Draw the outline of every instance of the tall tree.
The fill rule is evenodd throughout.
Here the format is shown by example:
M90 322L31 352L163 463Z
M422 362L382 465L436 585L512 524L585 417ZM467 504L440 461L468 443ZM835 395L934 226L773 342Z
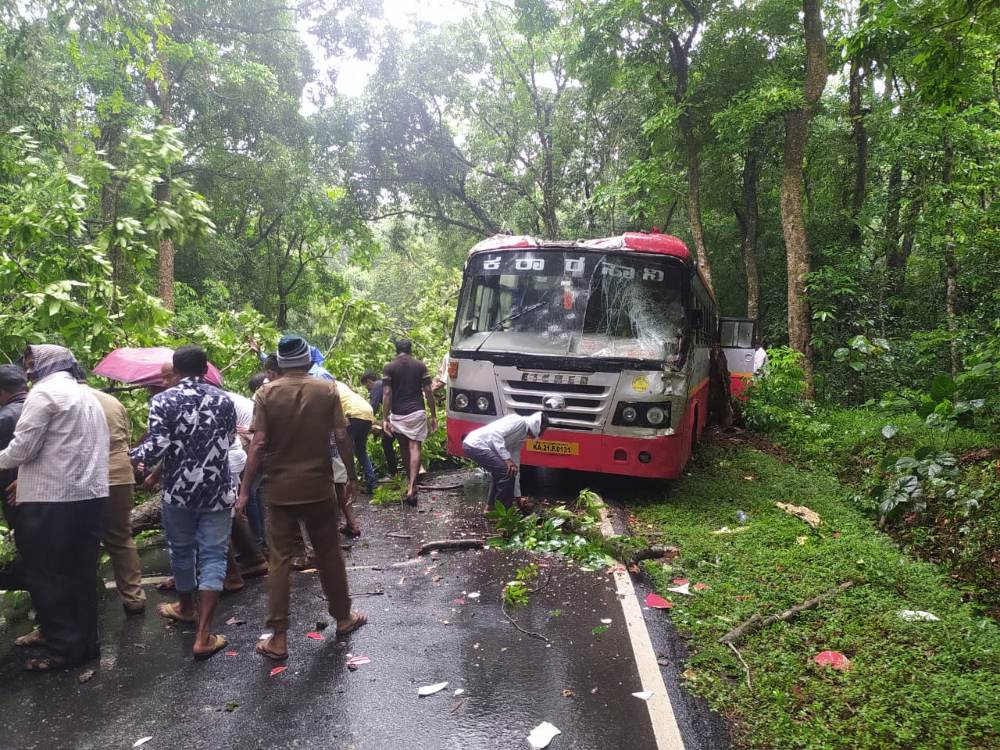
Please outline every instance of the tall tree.
M805 52L805 64L801 105L785 114L785 131L782 180L780 194L781 220L786 249L787 268L788 334L790 346L802 354L809 398L814 395L810 308L807 296L806 280L810 270L809 247L805 221L805 201L803 181L803 168L810 120L826 85L827 73L827 55L822 20L820 0L803 0L803 32Z

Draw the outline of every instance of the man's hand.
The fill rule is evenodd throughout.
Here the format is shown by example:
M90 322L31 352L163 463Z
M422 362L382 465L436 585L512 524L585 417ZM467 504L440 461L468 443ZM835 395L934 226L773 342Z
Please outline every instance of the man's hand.
M507 470L508 476L513 477L517 475L518 469L517 465L511 459L506 460Z
M248 337L247 342L249 349L258 355L260 355L261 351L261 345L256 339L252 337Z
M249 494L250 496L249 488L245 489L242 486L238 494L235 506L236 514L243 515L250 499Z
M384 419L382 424L382 428L385 433L390 436L395 436L393 431L390 423L388 419Z
M17 500L17 480L13 480L5 489L6 501L10 507L15 507Z
M353 504L354 500L358 493L358 479L350 479L345 486L345 492L344 503L349 507Z

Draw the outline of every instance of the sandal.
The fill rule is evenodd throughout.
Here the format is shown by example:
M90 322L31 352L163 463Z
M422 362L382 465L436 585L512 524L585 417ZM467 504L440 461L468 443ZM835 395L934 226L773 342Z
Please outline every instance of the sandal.
M24 664L24 670L31 672L48 672L66 669L70 666L67 660L58 656L50 656L43 658L36 658L28 659Z
M192 624L196 622L195 616L189 617L185 617L181 611L179 602L173 603L162 603L158 605L157 610L159 615L167 619L183 623Z
M403 500L406 504L412 507L416 507L418 504L418 499L416 493L410 495L406 495Z
M165 580L158 583L155 586L156 589L162 591L172 591L176 590L175 581L173 577L170 577Z
M352 612L352 623L346 628L342 629L338 628L336 631L336 636L341 637L346 636L354 632L366 624L368 621L367 615L359 612Z
M272 638L269 636L259 640L256 645L256 649L257 653L267 658L278 661L284 660L288 658L288 652L286 651L282 654L272 651L267 648L267 644L271 642Z
M46 641L39 628L36 628L29 633L19 637L14 640L14 645L20 647L33 647L46 645Z
M211 643L210 648L204 651L193 651L194 660L201 661L209 659L228 645L228 641L224 636L216 634L210 635Z
M266 576L269 571L269 566L266 561L259 564L240 571L243 579Z

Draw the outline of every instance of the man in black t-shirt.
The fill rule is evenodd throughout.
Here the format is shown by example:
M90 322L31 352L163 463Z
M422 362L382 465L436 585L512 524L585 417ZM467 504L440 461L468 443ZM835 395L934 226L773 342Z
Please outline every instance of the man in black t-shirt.
M384 387L383 400L384 430L399 440L405 469L408 477L408 487L405 501L412 506L417 506L416 483L421 465L421 447L427 436L429 427L432 432L437 430L437 420L429 373L425 363L412 357L412 342L403 338L395 343L397 356L383 368L383 379ZM429 419L424 405L431 410Z

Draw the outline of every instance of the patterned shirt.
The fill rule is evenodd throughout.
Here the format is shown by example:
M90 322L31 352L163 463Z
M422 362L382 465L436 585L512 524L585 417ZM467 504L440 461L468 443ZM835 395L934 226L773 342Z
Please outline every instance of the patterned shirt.
M148 465L163 461L163 502L180 507L208 511L226 510L233 506L235 499L228 464L229 449L235 437L236 413L232 400L224 391L209 384L202 378L184 378L175 386L153 397L150 401L148 435L145 441L130 452L131 457Z
M79 384L68 372L59 371L42 378L32 387L26 399L11 442L0 454L0 469L11 469L19 466L17 504L70 502L106 497L108 493L109 432L107 422L98 402L87 387Z

